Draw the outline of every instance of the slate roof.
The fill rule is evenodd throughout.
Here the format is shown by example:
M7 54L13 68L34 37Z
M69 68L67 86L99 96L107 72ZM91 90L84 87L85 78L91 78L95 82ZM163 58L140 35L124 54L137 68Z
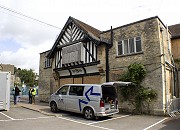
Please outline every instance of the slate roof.
M93 38L97 40L100 40L100 35L101 31L87 24L72 17L69 17L73 19L77 26L78 24L82 30L83 29L88 35L89 35Z
M177 25L173 25L168 27L170 31L172 34L172 39L175 38L180 38L180 24L175 24Z

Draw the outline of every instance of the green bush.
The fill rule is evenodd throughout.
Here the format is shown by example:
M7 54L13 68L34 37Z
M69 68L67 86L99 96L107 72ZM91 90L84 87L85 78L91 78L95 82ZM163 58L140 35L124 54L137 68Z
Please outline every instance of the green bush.
M143 65L139 63L135 63L128 66L128 71L125 73L120 77L120 81L132 82L136 84L135 86L122 86L120 89L120 93L123 99L121 100L126 101L128 101L134 105L137 113L142 113L142 107L143 105L147 106L149 112L149 106L152 100L156 98L157 94L156 94L155 90L148 88L146 88L140 85L144 78L145 78L146 74L146 70L144 66L145 65Z

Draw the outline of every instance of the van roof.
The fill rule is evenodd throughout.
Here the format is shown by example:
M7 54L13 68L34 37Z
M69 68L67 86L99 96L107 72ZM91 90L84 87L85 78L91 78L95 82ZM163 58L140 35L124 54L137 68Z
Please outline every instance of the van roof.
M75 85L82 86L95 86L108 85L116 85L114 84L121 86L136 85L134 83L130 82L116 81L112 82L108 82L100 84L65 84L62 86L66 85L77 86Z
M65 84L62 86L67 85L74 86L78 85L79 86L97 86L102 84Z
M116 81L112 82L108 82L101 84L104 85L115 85L122 86L135 85L134 83L130 82Z

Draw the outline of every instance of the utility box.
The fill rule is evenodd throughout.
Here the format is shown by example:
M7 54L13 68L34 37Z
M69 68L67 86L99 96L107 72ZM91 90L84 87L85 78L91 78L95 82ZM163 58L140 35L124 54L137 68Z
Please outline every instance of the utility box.
M10 106L10 81L11 73L9 72L0 72L0 110L9 110Z

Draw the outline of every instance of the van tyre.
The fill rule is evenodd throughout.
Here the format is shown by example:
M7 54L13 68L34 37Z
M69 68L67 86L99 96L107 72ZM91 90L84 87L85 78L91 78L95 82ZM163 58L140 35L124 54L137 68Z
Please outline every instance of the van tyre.
M58 111L57 106L58 105L54 102L51 102L50 107L51 107L51 111L55 113Z
M89 120L95 119L94 118L94 113L93 109L88 107L89 108L85 108L84 111L84 118L88 119Z

